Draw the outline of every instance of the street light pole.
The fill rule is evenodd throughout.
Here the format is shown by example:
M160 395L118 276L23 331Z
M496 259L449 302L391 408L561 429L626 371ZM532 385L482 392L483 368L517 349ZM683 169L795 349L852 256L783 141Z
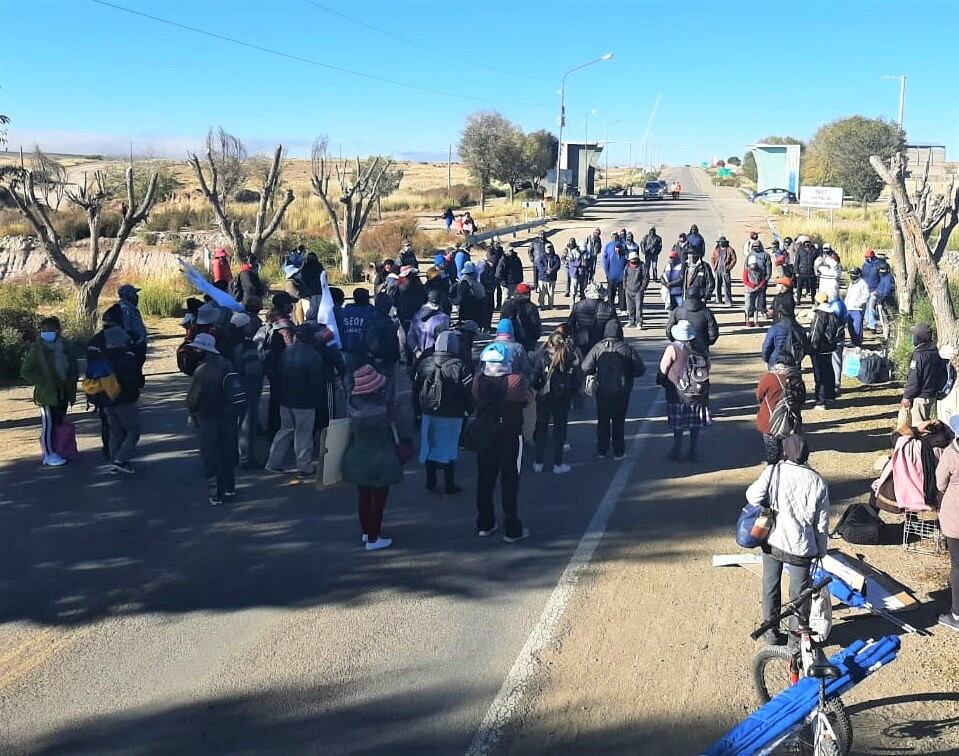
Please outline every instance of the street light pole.
M609 128L611 125L615 125L621 122L621 120L618 120L611 122L606 123L606 138L604 148L606 152L605 169L604 184L606 189L608 190L609 182L608 178L609 166Z
M561 107L559 123L559 135L556 166L556 181L554 199L558 201L560 194L559 188L560 184L560 170L562 151L562 138L563 128L565 124L565 88L566 78L575 71L600 62L611 60L613 57L613 53L608 53L600 57L575 67L566 72L563 77L560 91L561 97Z
M898 123L901 129L903 128L904 120L904 107L906 83L907 75L888 75L881 77L884 79L899 80L900 84L900 89L898 115Z

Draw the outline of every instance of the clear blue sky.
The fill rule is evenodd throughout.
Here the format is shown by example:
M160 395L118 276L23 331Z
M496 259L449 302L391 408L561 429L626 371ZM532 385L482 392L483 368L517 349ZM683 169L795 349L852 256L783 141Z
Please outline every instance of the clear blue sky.
M441 159L471 111L495 108L528 130L557 127L559 81L566 69L610 51L615 59L570 75L567 91L568 138L583 139L586 112L590 110L590 138L604 138L607 122L621 121L610 128L612 163L626 164L628 140L634 140L634 163L656 95L663 96L650 136L653 155L673 164L743 153L745 144L771 133L808 139L821 123L849 114L897 118L898 82L880 78L885 74L908 74L905 124L910 141L945 143L951 160L959 159L959 91L954 78L959 67L959 1L953 0L812 0L802 3L726 1L585 2L521 0L461 4L414 0L315 0L317 4L446 54L435 52L364 27L303 0L109 0L127 8L322 63L462 97L401 87L250 49L84 0L0 0L5 35L0 51L0 111L13 117L9 147L38 143L52 151L124 152L131 140L136 150L179 157L216 123L243 137L254 150L280 142L304 156L314 135L325 134L347 154L389 153L406 158ZM891 53L884 46L892 38L902 43Z

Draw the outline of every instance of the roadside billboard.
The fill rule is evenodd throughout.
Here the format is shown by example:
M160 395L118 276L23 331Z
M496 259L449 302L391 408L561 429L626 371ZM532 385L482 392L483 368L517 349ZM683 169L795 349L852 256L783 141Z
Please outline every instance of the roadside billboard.
M784 189L798 194L801 150L801 145L787 145L757 144L750 147L756 160L758 177L757 184L757 191L761 192L767 189Z
M832 209L841 208L843 203L843 190L841 187L807 186L803 185L800 190L799 197L800 205L811 208Z

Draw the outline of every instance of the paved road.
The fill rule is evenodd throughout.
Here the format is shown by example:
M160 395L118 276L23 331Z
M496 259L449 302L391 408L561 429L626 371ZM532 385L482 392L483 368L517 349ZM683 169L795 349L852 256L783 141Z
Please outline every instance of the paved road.
M0 466L0 751L67 753L197 753L308 752L334 754L464 752L540 614L616 470L617 462L595 459L593 408L574 413L571 425L572 475L534 475L526 461L521 484L521 513L533 536L514 546L474 537L474 464L469 454L461 463L465 493L456 497L427 497L421 467L412 467L388 504L384 531L396 540L393 549L368 555L360 548L352 489L321 493L260 474L242 475L240 504L212 510L202 498L198 463L182 405L184 381L173 372L153 379L144 399L146 433L138 476L123 480L99 474L92 450L80 465L39 473L31 461ZM700 191L687 168L678 173L689 194L675 204L612 197L553 237L557 247L599 225L605 234L624 225L640 236L654 223L668 245L694 221L710 242L721 232L721 207ZM663 313L656 311L637 345L651 369L633 396L627 433L636 433L657 392L652 382L662 342ZM80 430L91 438L96 428L84 420ZM551 321L565 316L565 301Z

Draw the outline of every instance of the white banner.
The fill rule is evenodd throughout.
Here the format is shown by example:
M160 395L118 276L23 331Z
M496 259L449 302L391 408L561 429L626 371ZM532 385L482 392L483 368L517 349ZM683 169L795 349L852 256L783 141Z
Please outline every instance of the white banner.
M841 208L843 203L843 187L807 186L803 185L800 190L799 200L801 206L813 208L832 209Z

